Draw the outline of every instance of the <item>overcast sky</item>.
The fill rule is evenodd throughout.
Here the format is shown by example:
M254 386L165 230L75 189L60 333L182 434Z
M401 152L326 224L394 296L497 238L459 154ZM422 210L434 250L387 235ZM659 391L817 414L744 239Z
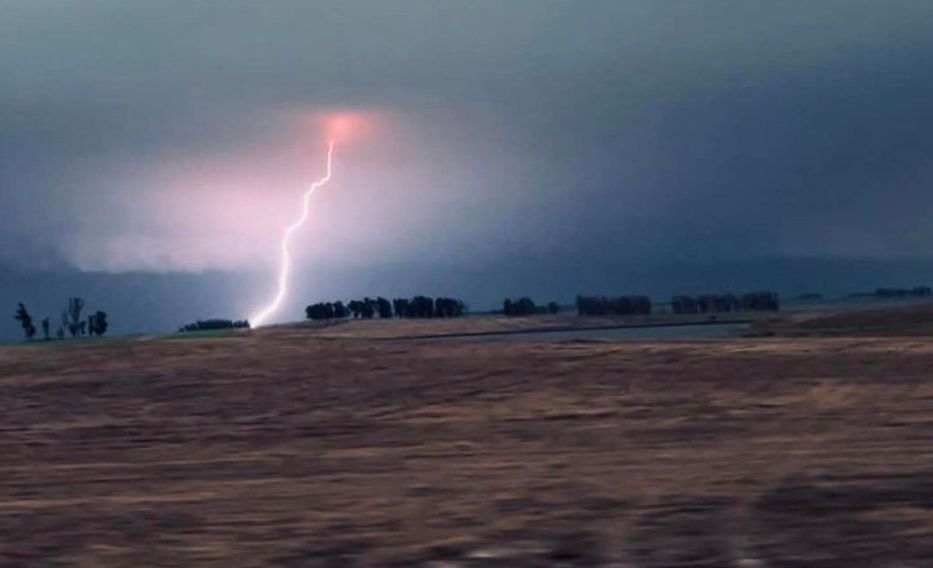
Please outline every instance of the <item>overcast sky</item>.
M690 291L710 286L804 288L915 284L890 280L932 278L933 257L933 3L918 1L719 2L498 0L194 2L0 0L0 262L8 276L0 287L6 305L28 299L41 314L57 314L62 294L89 295L128 330L175 325L191 316L243 316L272 295L280 231L294 218L303 188L323 173L327 121L334 116L353 116L363 125L336 147L333 182L313 198L310 222L295 238L295 292L280 319L296 319L305 303L355 294L458 294L477 307L489 307L506 294L536 293L567 302L578 292L610 293Z

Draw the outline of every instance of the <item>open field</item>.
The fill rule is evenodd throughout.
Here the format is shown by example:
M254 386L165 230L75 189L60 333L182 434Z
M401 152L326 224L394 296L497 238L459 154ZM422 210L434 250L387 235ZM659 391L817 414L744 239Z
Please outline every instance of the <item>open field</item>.
M314 337L332 339L401 339L458 336L470 336L552 331L569 331L576 330L704 324L712 322L725 323L732 321L742 322L769 319L773 314L765 312L737 312L725 314L702 314L686 315L656 314L649 316L597 316L579 317L574 313L559 313L561 314L509 317L498 315L470 315L465 317L445 319L361 320L347 320L329 323L323 322L304 322L298 326Z
M158 339L69 346L0 349L0 565L147 566L668 566L882 567L927 566L933 548L933 338L776 338L686 342L428 343L339 338L314 328L273 329L186 341Z
M922 336L933 337L933 303L926 302L833 311L817 311L788 314L759 320L753 327L757 333L791 337L799 337L862 336L866 337L889 336Z

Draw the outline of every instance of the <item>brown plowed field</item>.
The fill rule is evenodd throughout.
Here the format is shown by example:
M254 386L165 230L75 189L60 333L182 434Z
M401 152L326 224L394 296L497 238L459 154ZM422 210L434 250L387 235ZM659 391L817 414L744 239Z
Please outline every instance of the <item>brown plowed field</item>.
M280 328L213 339L128 341L92 344L0 348L0 565L7 566L597 566L797 566L882 567L930 566L933 558L933 339L744 339L700 342L431 343L322 338L313 330Z

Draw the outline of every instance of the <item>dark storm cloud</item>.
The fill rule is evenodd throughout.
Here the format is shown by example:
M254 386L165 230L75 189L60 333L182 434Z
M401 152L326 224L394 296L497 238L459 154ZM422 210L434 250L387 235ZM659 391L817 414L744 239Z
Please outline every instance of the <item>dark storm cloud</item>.
M57 2L0 0L0 200L7 217L0 231L0 262L45 266L112 270L249 269L254 257L213 262L217 243L191 226L204 211L167 211L134 207L155 200L161 184L211 165L214 171L246 163L222 181L246 177L252 164L267 158L255 150L282 135L282 113L343 108L377 109L395 116L386 156L348 154L341 195L321 198L321 211L368 220L366 230L323 225L334 249L354 246L359 266L379 266L385 276L396 266L430 261L467 280L489 282L493 269L509 282L535 282L553 266L575 269L585 280L565 294L610 280L624 283L648 259L714 261L784 256L898 258L933 258L933 201L927 194L933 178L933 78L924 65L933 55L933 5L923 2L825 1L815 3L615 1L349 2ZM148 242L177 248L200 239L195 255L179 259L162 251L144 264L124 254L126 246ZM604 262L607 255L621 264L598 275L579 268ZM346 258L346 250L316 255L318 262ZM495 298L500 291L482 289L478 294Z

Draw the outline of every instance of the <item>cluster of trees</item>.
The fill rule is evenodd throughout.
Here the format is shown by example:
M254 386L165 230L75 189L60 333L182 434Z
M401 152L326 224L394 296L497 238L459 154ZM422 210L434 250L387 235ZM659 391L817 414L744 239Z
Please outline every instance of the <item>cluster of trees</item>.
M98 310L84 318L82 314L86 302L80 297L68 298L68 304L61 314L61 322L55 333L55 338L60 340L65 338L66 331L74 338L86 336L102 336L106 333L109 326L106 312ZM20 325L27 340L32 340L37 333L32 317L23 303L18 303L14 318ZM52 339L52 325L50 317L46 317L41 320L40 324L43 334L43 339L47 341Z
M212 319L207 320L199 320L193 323L187 324L179 328L179 332L188 332L227 329L250 328L250 323L246 320Z
M464 315L467 311L465 303L461 300L453 298L441 297L433 299L423 296L416 296L410 299L401 298L393 300L393 307L396 317L403 318L427 318L436 317L440 318L457 317Z
M458 299L442 297L434 298L423 296L416 296L410 299L400 298L389 300L382 297L372 298L366 297L361 300L351 300L345 304L341 301L316 303L306 307L305 312L307 318L313 320L320 320L343 319L349 317L356 319L371 319L377 316L382 319L397 318L435 318L458 317L464 315L467 311L465 303Z
M649 315L652 310L652 302L648 296L623 296L615 297L577 296L576 301L577 310L579 315Z
M857 292L849 294L849 297L856 298L874 297L887 299L894 298L921 297L928 297L933 296L933 288L926 286L916 286L912 288L878 288L870 292Z
M690 314L741 311L778 311L780 306L778 294L770 290L739 295L729 294L709 294L697 296L678 295L672 299L672 311L676 314ZM622 315L651 315L653 307L651 299L644 295L619 296L615 297L578 295L576 299L576 306L579 316ZM509 316L518 316L560 312L558 304L551 302L546 306L537 306L530 297L523 297L515 299L508 298L503 301L502 314Z
M522 297L514 300L507 297L503 302L502 313L507 316L511 316L530 315L538 313L538 308L532 299L528 297Z
M555 314L560 311L559 305L555 302L550 302L545 306L537 306L531 298L527 297L522 297L517 299L506 298L503 302L502 313L508 316L516 316L540 314L548 313Z
M761 291L738 295L732 294L709 294L697 296L680 295L673 298L671 303L673 313L682 314L715 313L737 311L778 311L780 307L779 297L777 293L772 291Z
M348 317L349 311L342 301L319 303L307 306L305 310L307 319L319 320L342 319Z

